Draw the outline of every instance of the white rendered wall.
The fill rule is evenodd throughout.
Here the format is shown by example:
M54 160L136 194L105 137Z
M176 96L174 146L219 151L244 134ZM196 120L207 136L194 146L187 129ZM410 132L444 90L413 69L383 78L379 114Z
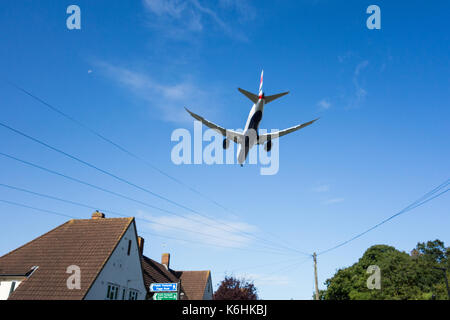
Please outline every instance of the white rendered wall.
M15 286L15 290L18 287L21 281L19 280L3 280L1 281L0 282L0 300L7 300L9 296L12 283L12 282L16 282Z
M138 291L138 300L144 300L146 296L146 291L144 283L140 260L139 250L137 244L137 239L134 222L129 227L94 283L89 290L85 297L86 300L105 300L107 296L108 284L112 283L119 286L118 296L117 299L121 300L124 287L126 289L125 296L125 300L128 300L129 292L129 288ZM131 240L131 248L129 257L127 254L129 240ZM81 278L83 275L83 270L81 270Z

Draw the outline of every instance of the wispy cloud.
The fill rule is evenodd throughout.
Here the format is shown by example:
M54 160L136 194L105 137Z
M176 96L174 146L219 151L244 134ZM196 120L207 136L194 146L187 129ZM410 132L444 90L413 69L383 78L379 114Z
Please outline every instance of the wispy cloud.
M221 10L225 9L226 10L230 10L236 13L235 17L242 23L256 19L256 9L246 0L219 0L219 6Z
M248 4L246 0L222 0L218 3L214 2L207 2L203 3L198 0L143 0L144 7L150 16L149 25L157 29L174 38L182 39L186 39L185 36L190 33L197 33L209 29L208 26L216 27L228 36L241 40L246 40L245 35L233 27L237 22L240 23L254 18L254 14L255 10ZM222 14L227 13L233 15L233 20L228 21L217 12ZM213 5L219 8L212 8Z
M168 15L173 17L180 18L182 13L185 9L187 5L186 1L180 0L144 0L144 6L149 10L153 12L158 15Z
M360 77L361 72L368 66L369 62L365 60L361 62L356 65L353 75L354 95L350 101L349 106L350 108L359 107L359 106L364 100L367 94L367 90L363 88L361 84Z
M198 0L190 0L190 1L197 10L202 14L211 18L222 30L228 34L231 32L231 31L228 25L212 10L206 7L201 5Z
M344 198L334 198L324 201L324 204L328 204L326 205L340 203L344 201Z
M342 64L346 63L351 65L353 67L351 76L352 84L351 93L342 96L347 98L347 108L350 109L359 107L365 99L368 93L367 89L363 85L364 80L363 75L363 71L369 66L369 61L360 57L358 54L352 51L349 51L344 54L338 56L338 61Z
M136 97L140 99L150 108L155 109L163 120L178 123L184 122L192 120L184 110L185 104L187 102L193 103L197 112L203 111L210 105L213 98L215 89L209 88L207 91L201 88L190 78L179 79L175 82L169 83L162 83L162 81L158 80L156 75L149 76L149 74L140 72L127 68L96 60L95 64L97 68L102 74L115 83L127 90Z
M355 56L356 54L352 51L348 51L341 55L338 55L338 60L340 63L344 63L346 60L351 58Z
M256 287L266 285L281 286L285 286L293 283L292 282L291 279L286 275L277 274L249 273L243 273L235 276L238 278L243 278L254 282L256 286Z
M232 248L244 247L250 244L252 240L248 237L243 235L243 233L254 233L258 230L257 227L243 222L220 219L210 219L206 217L195 215L187 215L183 217L179 216L154 216L143 211L139 211L137 216L153 222L140 223L141 227L146 228L159 233L167 233L169 230L172 235L176 231L177 238L190 239L210 245L226 246Z
M313 188L312 190L315 192L321 193L326 192L328 192L330 189L330 185L323 184L325 185L320 185Z
M331 102L327 99L324 99L320 100L317 104L317 105L320 109L324 109L325 110L330 108L331 106Z
M360 72L370 63L366 60L365 60L361 62L356 66L354 73L355 77L359 76Z

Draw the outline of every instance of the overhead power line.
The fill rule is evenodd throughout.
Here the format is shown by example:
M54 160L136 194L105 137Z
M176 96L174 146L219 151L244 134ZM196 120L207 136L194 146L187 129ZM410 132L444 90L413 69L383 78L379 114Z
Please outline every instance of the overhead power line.
M128 180L101 168L66 152L50 145L49 144L31 136L4 123L0 122L0 126L1 126L9 130L30 140L67 157L93 169L111 177L119 181L158 198L176 206L191 212L197 215L214 221L216 219L209 216L201 213L193 209L178 202L161 195L146 188L138 185ZM235 228L235 227L225 223L221 224L226 227L235 229L248 237L249 236L260 240L269 243L270 241L266 239ZM281 247L289 248L289 250L296 251L303 254L308 254L298 250L279 244L277 245ZM224 229L220 227L216 227L216 228L224 230Z
M300 260L300 261L293 264L288 265L281 268L263 276L263 279L270 279L270 275L271 276L275 274L285 274L287 271L300 266L301 265L313 258L311 257L307 257Z
M204 246L215 247L237 250L242 250L254 252L259 252L272 254L283 255L283 253L275 251L267 251L257 250L246 248L242 248L222 245L218 244L206 243L189 239L185 239L174 237L169 236L165 236L145 231L141 231L140 234L148 234L153 236L175 240L184 242L200 244ZM63 213L45 209L16 202L2 199L0 199L0 202L19 207L21 207L49 214L65 217L73 219L80 219L82 218L71 215Z
M74 123L100 139L113 146L122 152L135 159L141 162L152 169L182 186L188 189L192 192L209 201L226 211L236 215L235 212L222 204L204 194L188 184L173 176L165 172L144 158L139 156L122 145L107 137L91 127L78 120L72 116L64 112L55 106L18 85L10 81L6 81L12 86L21 92L27 95L41 104L45 106L54 112ZM273 233L267 231L265 232L285 244L284 245L296 251L299 251L294 248L283 239ZM261 240L264 238L259 238L257 239Z
M262 268L277 266L285 264L291 262L297 261L300 259L304 259L306 258L302 257L297 256L293 258L292 257L288 259L274 262L270 263L256 265L245 267L241 267L233 269L218 271L220 273L226 273L233 274L239 271L246 270L250 270Z
M90 183L67 175L44 167L16 157L0 152L0 155L5 157L16 161L21 163L41 170L64 178L90 187L103 192L108 193L121 198L137 203L156 210L188 220L193 220L199 223L210 227L216 229L229 232L229 230L224 229L217 225L214 225L201 220L190 218L162 208L156 206L140 200L121 194L99 186ZM279 249L278 246L271 245L271 249ZM241 232L240 232L244 236L249 237Z
M0 199L0 203L1 202L11 205L18 206L29 209L36 210L40 211L41 212L64 217L69 218L76 219L80 219L71 215L66 214L53 211L45 209L38 208L31 206L15 202L2 199Z
M211 198L177 178L165 172L147 160L139 156L118 143L113 141L89 126L76 119L43 99L33 94L27 90L12 82L7 82L14 87L50 109L55 112L74 123L80 127L88 131L102 140L113 146L124 153L137 160L143 163L147 166L182 186L186 188L223 209L232 213L234 213L233 211Z
M418 199L400 211L393 215L370 228L365 231L360 233L353 237L335 246L320 252L316 255L321 255L327 253L345 245L357 239L387 222L393 219L398 216L414 209L444 194L450 190L450 188L443 190L445 191L439 192L450 184L450 179L448 179L442 183L438 186L432 190L428 192Z
M4 123L0 122L0 126L1 126L11 131L50 149L65 156L82 164L100 172L113 178L121 182L129 185L140 190L167 202L176 206L180 208L184 209L193 213L201 215L200 213L193 209L189 207L183 205L178 202L161 195L146 188L140 186L124 178L118 176L106 170L102 169L97 166L90 163L70 154L62 150L52 146L38 139L24 133L7 125Z
M107 209L96 207L79 202L65 199L50 195L18 187L0 183L2 187L22 192L49 199L54 200L73 205L90 209L95 210L99 210L105 213L109 213L117 216L124 217L128 217L130 216L119 212ZM173 229L191 233L208 237L221 240L224 240L240 244L242 244L239 240L235 240L218 236L216 235L205 233L200 231L196 231L184 228L171 225L149 219L139 217L135 217L135 219L141 221L154 224ZM272 250L279 250L278 248L265 246L266 245L260 245L261 248ZM3 202L12 203L12 202L4 200ZM35 207L28 207L33 209ZM231 231L230 234L234 235Z

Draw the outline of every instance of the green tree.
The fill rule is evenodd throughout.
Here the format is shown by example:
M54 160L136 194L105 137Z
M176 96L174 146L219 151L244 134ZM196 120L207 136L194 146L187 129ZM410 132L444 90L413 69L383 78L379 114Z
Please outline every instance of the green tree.
M436 240L417 244L416 248L409 254L398 250L391 246L385 245L377 245L370 247L356 263L349 267L338 270L333 277L325 281L327 289L320 292L320 299L344 300L389 299L403 300L408 299L447 299L446 288L442 271L432 267L448 267L450 248L446 248L441 240ZM369 276L366 269L371 265L377 265L381 271L381 290L367 288L367 280Z

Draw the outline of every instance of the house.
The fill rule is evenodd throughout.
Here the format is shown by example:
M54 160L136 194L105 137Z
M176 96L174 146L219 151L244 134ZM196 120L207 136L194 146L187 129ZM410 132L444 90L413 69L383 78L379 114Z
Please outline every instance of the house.
M60 300L97 300L112 299L141 300L146 298L147 291L143 276L135 218L105 218L104 213L94 212L91 219L73 219L5 255L0 258L0 300L10 299L15 300L31 300L38 299L51 300L55 299Z
M173 282L180 283L180 299L199 300L211 300L213 295L210 271L177 271L170 269L170 254L163 254L161 264L143 255L144 239L137 235L135 218L105 218L104 214L97 211L93 213L91 219L73 219L5 255L0 258L0 300L106 300L142 300L151 298L152 294L149 289L151 283L166 283Z
M170 253L163 253L162 255L161 264L143 255L142 256L142 262L144 281L147 288L149 288L151 283L180 283L181 292L180 295L182 300L212 300L213 292L212 286L211 273L209 270L205 271L177 271L170 269Z

